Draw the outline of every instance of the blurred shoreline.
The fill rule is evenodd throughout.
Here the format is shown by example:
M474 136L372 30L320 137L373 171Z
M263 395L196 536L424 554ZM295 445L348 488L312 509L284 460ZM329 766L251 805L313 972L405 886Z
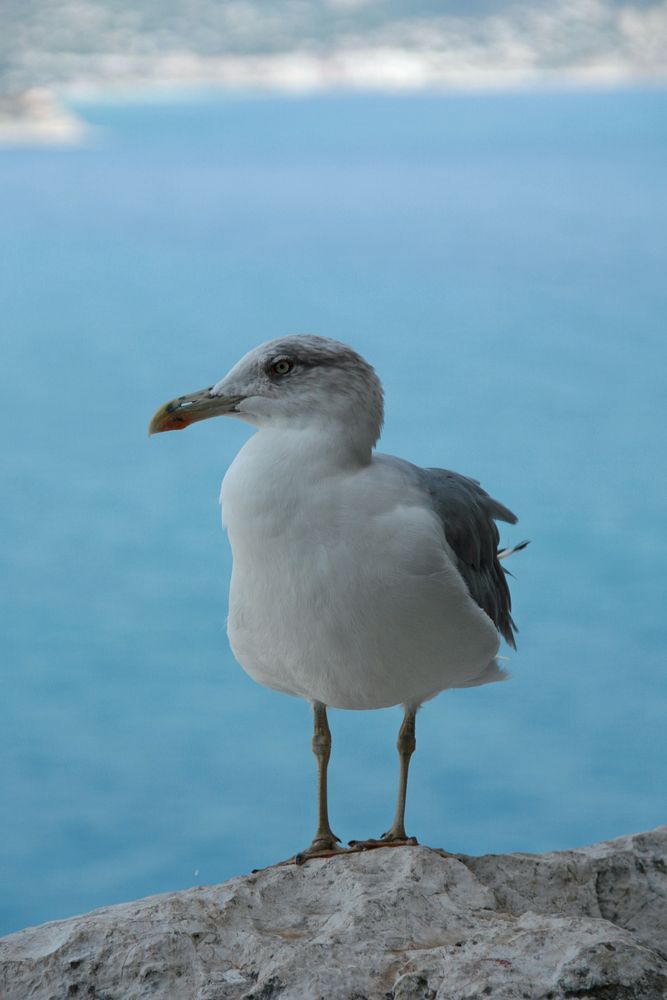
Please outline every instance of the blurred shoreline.
M111 0L58 0L32 8L20 0L7 0L0 18L0 143L77 144L86 133L85 123L76 117L77 101L175 95L204 89L238 95L264 93L304 95L333 92L435 93L496 92L554 89L603 89L667 85L667 0L542 0L533 4L522 0L450 0L441 6L425 0L272 0L270 8L259 0L194 0L185 8L140 0L119 4Z
M528 91L667 88L667 70L638 74L635 68L620 61L600 60L586 65L551 71L531 66L474 63L463 58L456 62L443 52L419 52L395 49L387 50L344 51L320 56L301 51L267 55L206 58L190 52L165 54L147 62L113 56L100 58L95 76L80 75L53 86L30 87L13 94L0 94L0 146L46 145L65 146L76 145L84 141L90 129L76 112L77 103L198 99L204 92L216 95L252 96L269 94L303 96L331 93L351 93L428 94L505 93Z

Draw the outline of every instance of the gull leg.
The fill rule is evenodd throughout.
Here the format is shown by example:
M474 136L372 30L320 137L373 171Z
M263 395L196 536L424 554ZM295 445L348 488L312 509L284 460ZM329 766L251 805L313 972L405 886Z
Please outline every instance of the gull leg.
M325 705L316 701L313 705L314 715L314 730L312 742L312 749L317 761L318 775L318 823L316 832L310 847L296 855L296 863L303 863L307 858L325 856L345 850L337 846L340 842L331 829L328 816L327 772L331 749L331 735L328 723Z
M388 831L383 834L381 839L371 839L363 841L350 841L350 847L356 850L367 850L384 846L417 845L417 840L413 837L408 837L405 831L404 821L409 765L412 754L416 748L415 727L416 709L406 707L403 721L398 736L397 742L400 764L400 769L398 793L395 815L392 825Z
M400 764L400 769L398 793L395 816L391 828L383 834L382 840L387 842L406 841L413 838L408 838L405 829L404 823L408 776L409 766L411 757L416 747L415 726L416 709L406 708L403 721L399 732L397 742Z

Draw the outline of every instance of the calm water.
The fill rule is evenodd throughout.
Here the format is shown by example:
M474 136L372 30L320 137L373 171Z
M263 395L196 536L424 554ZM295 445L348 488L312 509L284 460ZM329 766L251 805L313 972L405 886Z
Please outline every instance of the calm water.
M231 658L224 631L230 561L217 507L218 481L248 432L239 424L212 420L183 434L147 439L145 425L158 403L215 381L254 343L286 332L310 331L349 340L375 364L388 389L384 450L473 475L522 517L517 529L503 529L503 543L531 537L532 547L513 560L515 608L521 632L510 683L442 696L420 714L407 825L425 842L467 852L564 848L664 823L667 678L665 667L665 366L667 94L643 93L442 98L204 99L167 105L89 106L82 111L96 127L88 147L69 151L3 151L0 158L3 445L3 572L1 910L2 932L150 893L220 880L286 856L310 841L314 819L314 779L308 706L253 685ZM396 710L365 714L334 712L331 806L333 827L345 839L380 834L394 809Z

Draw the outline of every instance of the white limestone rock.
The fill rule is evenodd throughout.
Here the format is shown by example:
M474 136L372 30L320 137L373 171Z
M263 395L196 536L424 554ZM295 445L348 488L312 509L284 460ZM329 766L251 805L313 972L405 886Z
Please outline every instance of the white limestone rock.
M219 885L152 897L23 931L0 940L0 996L5 1000L64 1000L69 997L102 1000L396 1000L572 1000L665 1000L667 996L667 826L578 850L540 855L452 856L424 847L388 848L269 869Z

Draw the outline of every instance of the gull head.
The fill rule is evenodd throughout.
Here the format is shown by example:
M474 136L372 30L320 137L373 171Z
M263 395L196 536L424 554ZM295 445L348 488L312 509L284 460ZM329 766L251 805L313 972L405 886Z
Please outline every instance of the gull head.
M149 426L149 434L183 429L192 423L217 415L232 415L258 427L280 426L298 429L319 427L330 432L341 430L373 446L379 436L383 417L383 397L381 384L372 367L350 347L332 339L311 335L293 335L267 342L251 350L217 383L203 390L179 397L165 404L156 412Z

